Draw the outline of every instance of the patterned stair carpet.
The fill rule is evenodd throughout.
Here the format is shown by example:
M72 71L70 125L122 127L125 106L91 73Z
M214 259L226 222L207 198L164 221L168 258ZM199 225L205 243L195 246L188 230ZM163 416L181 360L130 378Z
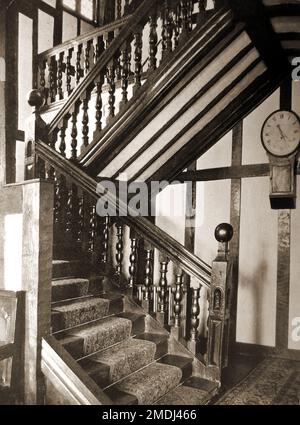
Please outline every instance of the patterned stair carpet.
M107 291L109 281L102 275L94 275L90 277L79 277L77 261L55 260L53 265L52 302L52 333L60 343L78 363L82 369L104 392L114 405L151 405L155 403L162 405L205 404L216 394L219 384L193 375L193 356L186 352L173 354L169 352L169 334L156 327L152 330L146 329L146 314L141 310L137 312L128 310L124 295L115 290L113 292Z
M288 360L271 358L267 358L262 361L246 378L218 400L215 404L220 405L299 405L300 401L300 362Z

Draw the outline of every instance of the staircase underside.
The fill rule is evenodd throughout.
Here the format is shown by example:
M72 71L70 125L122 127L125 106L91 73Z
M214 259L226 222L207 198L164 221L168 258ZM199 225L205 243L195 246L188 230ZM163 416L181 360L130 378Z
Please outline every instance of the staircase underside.
M215 14L205 26L195 29L188 40L153 75L128 104L122 114L118 114L109 126L94 141L80 158L81 164L93 175L103 178L133 181L147 181L173 178L194 159L199 157L275 90L290 71L287 60L283 64L282 55L278 55L279 66L274 69L268 67L262 55L251 39L244 24L235 22L230 11L223 11ZM279 42L274 34L279 50L281 50Z
M222 9L211 14L205 23L197 26L159 66L147 79L126 105L108 122L103 130L93 134L93 141L82 153L79 158L79 163L91 175L95 177L133 181L169 180L175 178L189 163L203 154L275 90L291 71L287 58L299 53L300 27L300 8L298 2L278 0L264 0L266 14L265 18L269 24L268 40L276 57L267 58L269 46L256 45L257 40L247 22L238 22L230 9ZM63 101L45 111L44 118L49 122ZM90 106L91 120L94 114ZM257 25L264 25L262 20Z

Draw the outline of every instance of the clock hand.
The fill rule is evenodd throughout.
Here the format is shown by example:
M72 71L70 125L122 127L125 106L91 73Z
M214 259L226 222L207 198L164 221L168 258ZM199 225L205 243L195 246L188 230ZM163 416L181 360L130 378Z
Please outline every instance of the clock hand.
M286 142L287 138L285 134L284 134L280 126L281 125L277 125L277 126L279 130L281 135L281 139L284 139Z

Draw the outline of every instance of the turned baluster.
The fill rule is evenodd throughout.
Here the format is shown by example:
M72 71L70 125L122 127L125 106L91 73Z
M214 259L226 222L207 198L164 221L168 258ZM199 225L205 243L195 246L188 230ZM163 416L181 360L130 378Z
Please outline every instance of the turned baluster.
M89 72L90 68L90 42L87 42L83 44L84 58L84 75L85 75Z
M124 15L127 15L129 10L129 8L130 0L125 0L124 9Z
M71 67L72 53L72 49L68 49L66 61L66 68L65 72L66 76L66 97L67 97L71 94L72 90L71 84L72 80L71 73Z
M122 0L117 0L117 9L116 18L119 19L121 18L122 14Z
M134 34L134 45L135 49L134 54L134 64L135 62L134 71L134 80L133 93L134 93L141 87L142 69L142 50L143 46L142 37L142 33L143 29L141 28L137 28Z
M56 90L55 65L54 61L55 59L54 57L50 57L48 60L48 68L49 76L48 74L49 84L49 94L50 102L54 102L56 97Z
M175 5L174 15L175 13L174 20L174 32L173 30L174 36L174 50L179 44L180 33L181 23L181 13L180 2L176 7Z
M153 281L153 257L154 251L152 246L146 242L145 243L145 251L146 255L145 260L145 271L144 284L142 289L143 295L142 307L147 311L150 312L151 308L151 296Z
M159 304L160 308L159 309L161 313L165 313L167 308L167 294L168 280L167 282L168 264L169 262L167 258L165 261L161 261L160 264L160 279L159 283L160 289L160 297Z
M81 194L78 199L78 217L77 236L77 244L81 249L84 241L84 237L85 217L85 199L83 194Z
M102 234L102 243L101 256L100 260L105 269L105 267L108 262L108 258L109 238L109 228L110 220L109 216L106 216L104 219Z
M116 81L121 81L122 75L122 67L121 62L122 58L122 54L120 50L118 50L115 55L115 77ZM114 36L115 38L118 37L120 31L117 29L116 31L115 29Z
M46 100L46 83L45 76L46 64L46 60L44 59L43 58L39 64L39 72L40 78L39 89L40 91L44 96Z
M94 203L90 208L89 219L88 243L88 254L89 252L90 261L93 266L96 265L96 240L97 220L96 207Z
M193 27L193 16L194 6L194 2L193 0L189 0L187 3L188 11L188 30L191 31Z
M83 45L76 45L74 49L75 59L76 57L75 70L75 77L76 85L78 85L82 76L81 60L82 46Z
M83 113L82 118L82 142L81 151L85 151L84 150L89 144L89 104L90 96L87 92L85 94L81 100L82 100L82 109Z
M156 317L157 319L163 326L167 324L168 320L167 321L168 301L168 282L167 277L169 260L165 257L161 255L160 258L160 269L159 290L158 311Z
M137 236L134 231L131 228L130 230L131 250L129 259L130 263L129 270L129 277L128 286L131 290L132 289L134 288L136 283L137 263L138 259L137 255L138 251L138 241Z
M67 194L67 188L65 176L62 174L58 174L60 175L56 175L55 184L55 209L54 214L55 234L54 232L55 242L58 244L63 241L64 234L66 226L66 216Z
M116 234L117 238L116 247L116 255L115 253L116 264L115 275L118 280L118 283L121 284L121 280L123 267L123 261L124 255L123 250L124 246L123 239L124 227L122 223L118 220L117 220L115 224L116 228Z
M122 52L122 64L121 81L122 95L122 99L120 103L120 108L122 108L128 101L128 91L129 79L131 60L131 45L127 40L123 45L121 50Z
M63 82L62 80L63 72L63 68L62 70L63 64L64 52L63 52L56 54L57 72L57 84L56 97L56 101L63 99L63 91L62 86Z
M96 89L96 99L95 108L96 112L95 117L96 122L95 125L95 131L101 131L102 129L102 115L103 117L102 109L103 105L102 94L102 89L104 82L104 75L102 71L101 71L99 76L95 79Z
M109 95L108 102L109 108L108 106L109 113L107 119L108 124L114 117L115 115L115 65L114 60L111 60L107 68L107 77L108 91Z
M48 136L48 144L52 149L56 150L56 145L58 138L58 136L59 128L57 128L51 132ZM45 168L45 175L46 179L50 180L54 180L55 176L55 171L53 167L48 163L46 163Z
M207 0L199 0L198 3L199 12L198 13L197 20L198 24L201 23L203 23L205 18L205 14L207 6Z
M161 38L162 49L161 50L161 63L164 59L166 54L167 48L167 39L166 18L166 4L165 2L161 12L162 27Z
M78 134L77 125L77 121L79 109L77 105L76 104L73 108L73 110L71 112L71 159L74 161L76 161L77 157L77 145L78 143L77 138Z
M94 37L93 42L93 49L94 53L93 56L94 64L97 62L101 54L102 54L105 49L104 43L103 36L99 37Z
M198 341L198 333L199 321L200 307L199 303L200 299L200 294L201 286L193 288L192 289L192 296L191 309L190 330L190 338L188 342L188 346L189 350L195 354L197 353L198 349L197 345Z
M68 117L64 119L63 120L60 130L60 139L59 150L62 156L66 157L66 131L68 124Z
M174 305L174 325L171 330L172 335L177 339L180 339L181 335L181 315L182 307L181 303L183 298L183 275L181 271L178 271L176 275L176 280L175 287L173 291Z
M181 35L184 39L188 34L189 30L189 21L188 4L188 0L182 0L181 3L181 21L182 31Z
M169 0L166 1L165 20L165 53L167 54L171 52L172 52L173 46L173 27L174 29L173 14L170 5Z
M157 30L157 13L155 9L154 9L152 13L150 15L149 22L150 26L149 45L149 71L153 71L156 69L157 65L157 43L158 39Z
M77 189L76 185L72 184L71 185L68 191L67 207L66 218L66 229L67 241L71 247L76 242L76 238L78 221L78 202Z

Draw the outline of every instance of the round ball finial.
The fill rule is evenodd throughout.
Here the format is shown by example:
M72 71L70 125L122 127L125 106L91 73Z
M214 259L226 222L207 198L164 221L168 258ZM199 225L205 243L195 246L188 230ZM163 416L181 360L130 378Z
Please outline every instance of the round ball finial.
M233 235L233 228L230 224L226 223L221 223L223 224L218 225L215 230L215 237L218 242L227 243L232 239Z
M28 103L29 105L38 109L42 107L44 105L45 99L43 95L39 90L35 89L34 89L30 91L27 96Z

